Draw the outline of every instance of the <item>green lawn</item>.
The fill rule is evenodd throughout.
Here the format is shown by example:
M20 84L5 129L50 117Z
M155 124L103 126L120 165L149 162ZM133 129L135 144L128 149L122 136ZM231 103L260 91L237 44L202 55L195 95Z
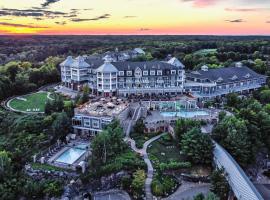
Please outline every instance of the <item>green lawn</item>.
M166 163L172 160L180 162L184 161L183 160L182 156L180 154L180 150L174 143L170 138L170 136L166 135L154 142L149 146L147 151L153 159L153 157L154 157L160 161L158 162L162 162Z
M26 99L26 101L16 98L15 98L9 102L11 103L9 104L11 108L21 111L39 112L44 112L45 106L45 104L47 100L47 92L38 92L40 93L35 93L27 95L21 96L20 98ZM32 109L39 109L39 111L35 111ZM29 109L31 110L26 110Z
M202 49L200 50L195 52L194 54L203 55L212 54L217 52L217 49Z

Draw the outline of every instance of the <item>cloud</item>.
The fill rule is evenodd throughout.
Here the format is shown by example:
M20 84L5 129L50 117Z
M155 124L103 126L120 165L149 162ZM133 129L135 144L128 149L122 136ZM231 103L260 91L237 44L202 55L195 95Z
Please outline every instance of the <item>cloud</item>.
M241 23L246 22L242 19L235 19L233 20L224 20L231 23Z
M0 22L0 25L4 26L15 27L21 28L19 27L24 28L30 28L37 29L41 29L50 28L46 26L38 26L30 25L22 24L12 23Z
M112 16L109 14L105 14L94 18L84 19L86 18L74 18L70 19L71 21L76 22L91 21L95 21L99 20L106 19L110 18Z
M42 4L40 5L43 7L48 7L49 5L57 2L61 0L47 0Z
M55 24L62 25L66 25L68 23L64 22L66 21L58 22L59 21L55 22Z
M265 11L270 11L270 8L225 8L225 11L238 12L250 12Z
M122 18L137 18L139 16L125 16Z
M220 0L180 0L183 2L192 2L194 7L205 7L210 6L215 4Z
M40 17L34 17L36 18L32 18L38 21L42 20L42 18Z
M63 16L69 14L67 13L66 13L58 11L52 11L41 9L13 9L4 8L0 9L0 16L7 16L24 17L41 17L54 18L58 16Z
M146 28L140 28L139 31L148 31L152 29Z

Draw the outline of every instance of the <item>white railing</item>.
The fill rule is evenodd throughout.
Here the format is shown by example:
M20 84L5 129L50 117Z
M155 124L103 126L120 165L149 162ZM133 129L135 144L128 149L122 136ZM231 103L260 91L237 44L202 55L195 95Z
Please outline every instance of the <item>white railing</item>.
M245 200L263 200L262 196L261 195L246 175L245 173L235 160L232 157L225 149L215 142L214 141L215 146L214 151L214 161L218 168L219 168L223 167L227 175L226 177L235 195L238 199Z

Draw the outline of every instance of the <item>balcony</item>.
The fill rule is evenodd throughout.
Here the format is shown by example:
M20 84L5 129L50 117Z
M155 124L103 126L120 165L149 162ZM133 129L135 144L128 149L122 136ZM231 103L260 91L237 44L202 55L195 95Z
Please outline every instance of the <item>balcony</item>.
M167 88L163 87L142 87L134 88L136 87L131 88L125 87L127 88L119 89L120 94L121 93L149 93L153 92L157 93L157 92L161 93L172 92L181 92L183 91L183 87L165 87Z
M211 97L209 98L214 97L224 95L235 92L240 92L248 90L257 89L261 87L263 85L259 84L252 84L244 86L230 88L226 89L216 89L216 91L212 93L210 92L206 93L208 92L203 93L201 92L193 92L194 95L198 97Z

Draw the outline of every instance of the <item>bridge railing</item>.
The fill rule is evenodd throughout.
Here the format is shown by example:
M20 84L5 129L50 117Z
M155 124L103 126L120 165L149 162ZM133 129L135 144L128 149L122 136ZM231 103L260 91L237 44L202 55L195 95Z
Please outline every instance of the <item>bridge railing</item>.
M249 200L263 200L262 196L261 195L246 175L244 171L243 170L233 158L225 149L215 142L214 141L215 146L214 153L214 161L218 167L222 167L224 168L226 173L227 173L227 178L230 185L235 194L238 199Z

